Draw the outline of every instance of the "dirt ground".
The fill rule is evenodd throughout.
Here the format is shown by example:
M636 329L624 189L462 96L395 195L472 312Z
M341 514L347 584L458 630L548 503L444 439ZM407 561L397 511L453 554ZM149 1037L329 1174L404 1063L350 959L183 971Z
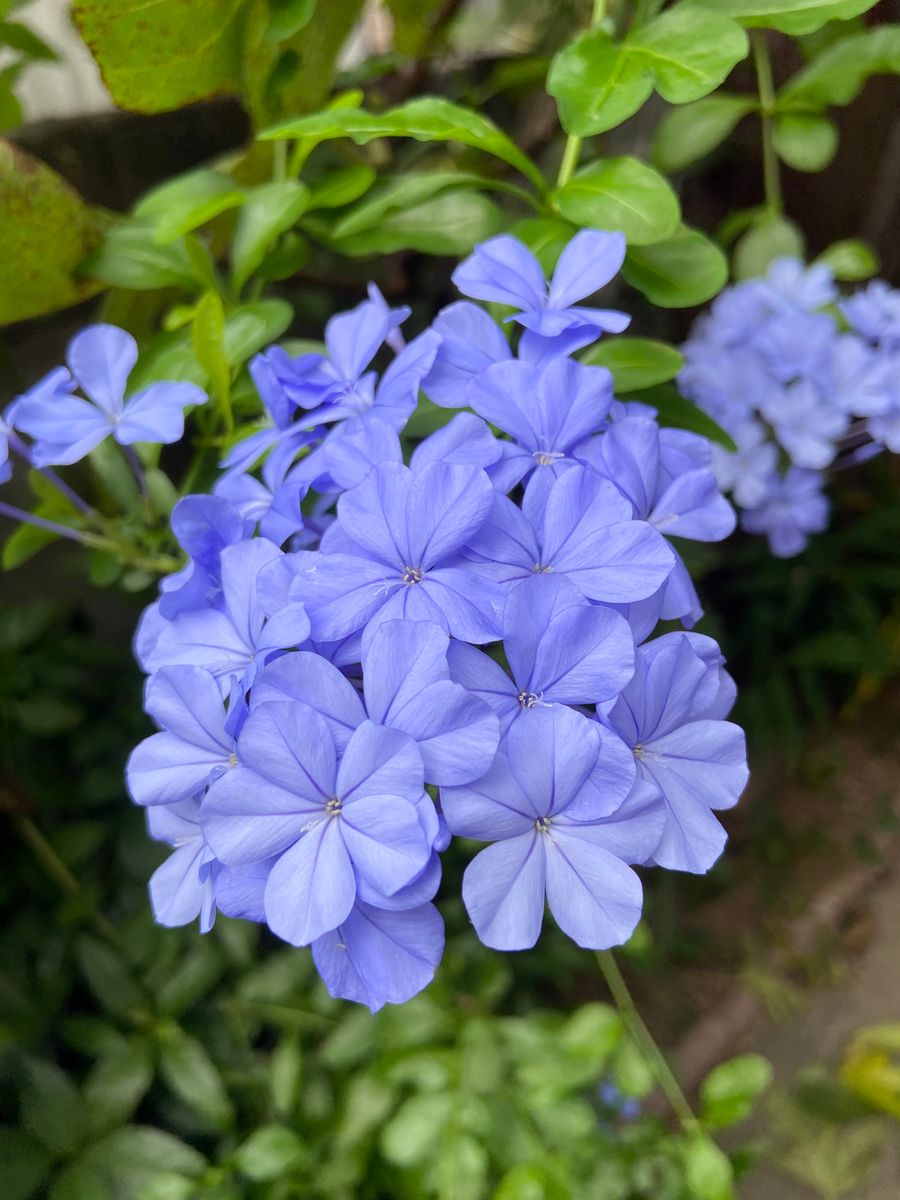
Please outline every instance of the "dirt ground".
M751 1048L771 1059L778 1082L788 1086L799 1069L814 1063L836 1064L847 1041L860 1027L877 1023L900 1021L900 870L896 870L881 887L871 903L872 935L866 950L848 960L846 980L840 986L815 991L804 1009L787 1020L771 1025L755 1037ZM761 1167L744 1183L740 1200L810 1200L812 1192L781 1174ZM856 1200L896 1200L900 1197L900 1125L896 1136L890 1140L870 1184L854 1196Z

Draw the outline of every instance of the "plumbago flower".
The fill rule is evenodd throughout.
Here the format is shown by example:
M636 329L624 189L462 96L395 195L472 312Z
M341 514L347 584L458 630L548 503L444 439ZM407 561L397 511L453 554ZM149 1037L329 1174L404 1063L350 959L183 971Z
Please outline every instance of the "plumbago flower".
M441 960L445 932L437 905L442 858L458 836L488 843L464 871L463 899L478 937L498 950L525 950L539 937L545 909L580 946L603 949L628 939L641 914L642 891L636 865L702 872L712 865L726 837L712 813L736 803L747 777L743 734L725 719L735 694L714 641L690 633L651 637L660 616L695 621L700 604L671 539L713 540L729 534L735 517L716 485L705 440L657 425L653 411L617 403L609 373L571 357L601 332L625 328L623 314L579 305L618 270L625 244L619 235L590 230L572 239L548 287L530 251L510 237L486 242L454 274L461 290L518 309L505 330L473 303L454 304L407 346L398 332L407 311L389 309L378 293L328 324L325 352L292 358L273 346L251 368L270 420L230 451L212 496L184 497L172 512L173 531L189 559L142 618L134 648L149 677L144 706L159 728L133 751L126 774L133 799L147 811L150 834L174 847L151 881L151 905L159 922L212 924L216 911L262 923L291 945L308 948L329 991L373 1008L404 1001L427 985ZM402 436L421 388L448 411L446 424L413 445ZM370 363L387 347L394 355L379 379Z
M743 282L725 290L696 325L684 348L685 366L679 378L680 389L730 433L738 450L713 449L711 466L721 487L730 492L742 511L742 526L750 532L766 534L772 554L786 558L802 552L811 534L827 528L829 507L823 492L828 469L858 462L885 448L900 453L900 293L879 280L841 303L831 273L822 263L807 267L795 260L783 259L773 264L765 278Z

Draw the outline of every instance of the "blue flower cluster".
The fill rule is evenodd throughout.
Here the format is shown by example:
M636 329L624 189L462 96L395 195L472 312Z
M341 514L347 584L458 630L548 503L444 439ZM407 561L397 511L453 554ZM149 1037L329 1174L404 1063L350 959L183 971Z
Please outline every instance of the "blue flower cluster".
M712 466L719 483L742 510L742 526L750 532L767 535L772 552L781 558L798 554L812 535L828 525L829 505L823 491L828 467L858 462L883 448L900 452L900 293L878 280L845 301L840 298L829 269L821 263L808 268L793 258L774 262L765 278L746 281L725 290L696 324L684 349L686 363L678 379L682 392L717 421L733 437L737 452L714 448Z
M465 871L462 896L480 939L498 950L526 949L538 940L546 904L560 927L582 947L605 948L627 940L641 915L642 891L635 864L705 872L721 852L726 835L713 812L735 804L748 778L743 733L726 719L735 691L714 641L688 631L647 639L663 617L692 625L701 610L673 539L719 540L733 530L734 513L717 488L705 439L659 426L650 411L616 402L610 373L570 357L606 330L622 330L627 316L577 304L613 278L625 253L621 236L585 230L565 250L549 287L534 256L506 235L481 245L453 276L462 292L513 308L511 341L483 308L466 301L445 308L430 329L406 344L398 329L409 313L388 307L379 293L327 324L325 353L293 357L274 346L251 364L268 420L230 450L213 494L182 498L171 521L189 564L167 581L139 625L135 652L149 675L145 707L160 728L131 755L126 775L134 801L147 807L150 832L175 850L151 880L152 905L160 923L211 926L216 911L261 922L290 944L308 947L330 992L377 1008L409 999L429 982L443 953L443 924L435 904L443 853L454 836L486 843ZM406 456L400 436L423 390L440 407L459 410ZM394 356L381 376L371 365L386 344Z

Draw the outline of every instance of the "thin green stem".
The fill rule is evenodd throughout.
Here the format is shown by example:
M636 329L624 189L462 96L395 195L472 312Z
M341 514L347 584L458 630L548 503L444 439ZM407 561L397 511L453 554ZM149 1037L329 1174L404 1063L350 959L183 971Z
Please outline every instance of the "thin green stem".
M273 157L273 180L279 182L284 181L287 177L287 144L284 140L274 142Z
M12 819L16 829L23 841L27 844L47 875L62 891L71 896L81 895L81 885L36 825L26 816L19 814L13 814ZM118 941L118 932L102 913L91 912L91 919L96 929L105 938L114 943Z
M571 179L577 166L582 144L582 138L570 133L567 137L556 181L556 188L563 188ZM606 16L607 0L594 0L590 28L595 29Z
M677 1079L640 1015L612 952L607 950L597 952L596 957L602 973L629 1034L645 1058L656 1080L685 1131L692 1134L699 1131L699 1123Z
M783 201L779 162L774 141L775 92L770 56L765 31L760 29L750 31L760 104L762 139L764 185L766 205L772 214L781 215L783 208Z

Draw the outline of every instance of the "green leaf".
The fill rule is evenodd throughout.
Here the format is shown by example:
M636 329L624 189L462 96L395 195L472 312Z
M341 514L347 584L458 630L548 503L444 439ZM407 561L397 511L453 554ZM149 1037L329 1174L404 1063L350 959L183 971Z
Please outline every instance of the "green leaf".
M174 1093L209 1122L214 1128L223 1129L230 1125L234 1116L232 1106L217 1068L201 1043L174 1024L166 1024L159 1029L161 1075Z
M52 48L29 28L16 22L0 21L0 45L16 51L30 59L54 62L58 60L58 56Z
M417 1094L407 1099L389 1122L383 1127L380 1140L381 1151L388 1162L399 1167L409 1167L425 1161L434 1150L436 1132L446 1125L450 1117L454 1103L453 1097L445 1092Z
M683 226L665 241L649 246L629 248L623 268L623 275L627 282L640 291L653 303L666 308L686 307L701 304L718 293L728 280L728 264L722 251L699 231Z
M378 227L351 237L335 239L334 248L340 252L352 256L390 253L397 250L410 249L432 254L458 257L469 253L475 244L499 232L504 227L501 211L487 197L465 190L455 190L443 193L417 206L391 213L382 220Z
M197 1185L195 1181L179 1173L166 1171L156 1176L136 1195L136 1200L193 1200L197 1195ZM214 1195L222 1197L221 1191L217 1191Z
M7 142L0 140L0 258L8 283L0 291L0 325L46 314L79 302L96 293L99 289L97 281L76 277L76 268L100 241L99 225L93 212L67 183L48 167Z
M621 1018L614 1008L604 1004L592 1003L581 1006L570 1016L563 1027L559 1038L560 1044L565 1052L591 1064L592 1068L599 1070L620 1043L624 1029Z
M310 190L307 205L308 211L326 208L339 208L351 203L366 193L374 183L377 177L375 170L366 163L356 163L336 171L330 171L324 179Z
M133 1038L122 1051L104 1057L92 1069L85 1082L84 1094L88 1131L92 1137L106 1132L114 1126L127 1123L152 1082L154 1071L149 1047L143 1039Z
M755 222L749 230L738 241L734 250L734 276L739 280L763 276L772 262L783 257L804 257L803 235L799 228L786 218L766 214Z
M260 350L277 340L288 328L293 318L293 309L287 301L278 299L267 299L243 305L231 312L225 320L224 337L224 347L228 362L233 367L238 367Z
M392 213L401 213L419 205L448 189L483 185L487 183L478 176L451 171L411 172L388 179L376 185L361 204L340 219L330 232L334 238L345 238L370 230L380 225L384 218Z
M50 1156L40 1144L18 1129L0 1126L0 1161L3 1165L3 1188L4 1200L30 1200L44 1181L50 1169Z
M839 137L837 128L832 121L822 116L807 114L784 114L776 117L773 136L775 148L779 156L787 165L804 172L816 172L825 168L833 159L837 150Z
M653 1070L643 1051L632 1038L626 1036L621 1041L614 1055L611 1072L614 1083L624 1095L637 1098L644 1098L653 1090L655 1079Z
M134 290L153 290L173 286L188 291L195 291L205 284L198 276L195 262L188 250L186 238L165 246L155 244L153 226L142 222L128 221L107 230L99 247L80 266L81 273L103 283Z
M679 225L680 207L677 197L669 185L654 169L631 157L624 156L603 159L580 170L565 186L553 193L552 202L561 215L574 223L589 227L622 232L630 245L643 245L662 241L672 235Z
M230 389L230 373L228 357L225 346L225 320L221 297L215 291L207 291L196 307L192 328L192 341L197 360L207 373L211 393L216 400L223 403L227 402Z
M562 123L567 133L585 137L613 128L637 111L655 88L669 103L682 104L704 97L723 82L735 64L747 56L748 44L745 33L734 21L716 12L700 10L687 3L675 6L648 23L636 26L619 45L601 28L581 35L554 58L548 78L547 90L558 102Z
M47 1200L113 1200L111 1188L103 1173L95 1167L77 1162L65 1168L56 1178L48 1194Z
M149 192L138 203L132 212L138 221L150 222L154 229L154 240L159 245L169 245L183 235L205 224L223 212L243 204L246 194L230 177L209 169L200 169L167 181Z
M270 139L313 137L319 140L349 137L359 145L380 137L410 137L423 142L454 141L477 148L508 163L541 188L546 184L538 168L487 118L472 110L437 97L425 96L379 114L373 114L357 108L333 109L290 121L265 131L260 136L263 140Z
M41 550L60 538L57 534L29 524L21 524L4 543L1 561L4 570L12 570L28 561Z
M731 133L742 118L756 109L756 102L753 98L720 93L667 112L656 129L652 148L652 160L658 168L667 172L679 171L702 158L718 147Z
M878 0L694 0L695 4L704 6L738 20L747 27L763 27L775 29L787 34L800 35L814 32L830 20L852 18L874 7Z
M509 233L523 242L536 256L545 274L549 277L552 273L561 254L577 230L567 222L553 218L524 218L510 227Z
M666 343L649 339L619 336L603 339L580 357L585 364L604 366L612 372L616 393L626 393L641 389L673 379L681 369L684 360L680 352Z
M253 1182L278 1179L295 1168L305 1155L304 1146L300 1139L292 1130L280 1125L268 1125L257 1129L250 1136L234 1153L233 1160L239 1171Z
M259 269L261 276L268 281L275 281L287 279L296 274L308 260L310 251L308 240L300 234L292 232L285 235L282 239L266 256Z
M634 398L655 408L658 412L660 425L666 427L684 429L704 436L732 452L737 452L737 447L730 435L702 410L691 401L682 396L672 384L662 384L645 390Z
M306 208L309 194L305 186L291 179L263 185L248 194L239 214L233 237L231 254L235 287L240 290L263 260L270 244L279 236L292 228Z
M686 1182L693 1200L734 1200L734 1182L732 1166L728 1158L711 1139L702 1135L691 1137L683 1148L683 1159Z
M795 108L821 110L833 105L846 105L856 98L868 78L875 75L900 73L900 25L878 25L870 29L847 36L829 46L808 65L793 76L778 93L777 104L780 111Z
M719 1065L704 1080L700 1088L701 1118L709 1128L722 1128L741 1122L752 1113L755 1101L771 1084L774 1070L768 1060L757 1054L744 1054Z
M136 1195L164 1171L180 1174L192 1178L199 1177L207 1167L206 1161L201 1154L177 1138L161 1129L142 1126L127 1126L110 1134L91 1145L83 1155L83 1162L97 1168L127 1196Z
M78 1145L85 1133L85 1115L78 1090L61 1069L49 1061L32 1059L26 1061L20 1097L20 1114L23 1128L56 1155L70 1154Z
M236 91L244 69L246 0L194 0L189 4L174 0L80 0L75 0L72 9L73 19L98 64L102 78L118 106L131 111L150 113L167 111L210 96Z
M270 14L266 34L269 41L278 42L290 39L308 25L316 10L316 0L269 0Z
M878 258L867 244L854 238L834 243L815 260L828 266L837 280L849 282L856 282L868 279L877 273L879 266Z
M144 996L132 977L123 959L112 949L96 939L84 934L77 943L77 956L81 970L93 993L103 1006L115 1015L129 1017L144 1007Z
M23 111L13 89L19 74L19 64L14 64L0 70L0 133L17 128L23 121Z

